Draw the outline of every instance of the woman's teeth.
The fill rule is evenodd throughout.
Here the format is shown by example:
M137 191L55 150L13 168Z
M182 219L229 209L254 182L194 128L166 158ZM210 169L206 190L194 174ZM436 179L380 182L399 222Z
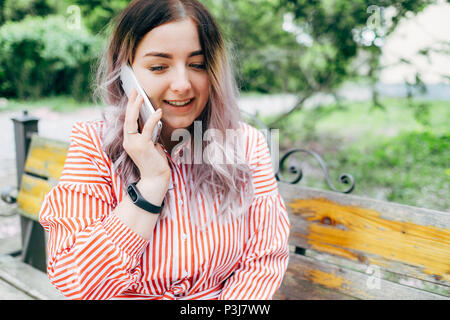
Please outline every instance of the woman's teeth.
M189 100L177 102L173 101L169 101L165 100L165 102L171 105L176 106L184 106L190 103L193 99L189 99Z

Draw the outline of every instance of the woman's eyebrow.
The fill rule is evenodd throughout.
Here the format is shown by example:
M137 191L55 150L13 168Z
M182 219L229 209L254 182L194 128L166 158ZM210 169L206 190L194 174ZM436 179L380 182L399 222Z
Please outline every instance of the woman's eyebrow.
M159 57L170 59L174 58L173 57L171 54L160 52L149 52L145 54L144 57L150 56ZM192 57L196 56L203 55L203 51L202 50L198 50L190 53L188 57Z

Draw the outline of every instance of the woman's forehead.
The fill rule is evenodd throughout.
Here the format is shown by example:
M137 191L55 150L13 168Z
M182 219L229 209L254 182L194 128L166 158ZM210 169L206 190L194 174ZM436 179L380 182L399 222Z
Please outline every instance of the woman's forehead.
M172 55L181 54L188 54L201 50L201 47L196 24L194 23L192 19L184 19L184 20L166 23L155 28L148 32L143 38L139 44L136 52L139 58L145 58L150 53L166 53Z

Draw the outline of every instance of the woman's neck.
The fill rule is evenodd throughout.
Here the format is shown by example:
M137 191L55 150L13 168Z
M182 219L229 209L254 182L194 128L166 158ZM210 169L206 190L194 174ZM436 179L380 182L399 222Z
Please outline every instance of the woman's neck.
M172 132L175 130L163 125L163 126L160 137L160 141L169 154L172 155L172 151L174 147L181 143L185 143L187 141L186 139L190 140L192 144L192 139L189 139L183 135L178 137L177 139L172 141ZM186 128L189 132L190 138L194 138L192 125L191 127L187 128Z
M161 143L167 151L171 154L172 150L178 143L178 141L172 141L171 138L173 130L173 129L166 127L168 126L163 125L160 137L160 141Z

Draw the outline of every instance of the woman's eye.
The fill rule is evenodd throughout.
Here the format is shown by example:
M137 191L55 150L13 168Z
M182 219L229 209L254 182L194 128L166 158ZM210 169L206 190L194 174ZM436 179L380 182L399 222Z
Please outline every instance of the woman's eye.
M153 66L155 67L150 67L149 70L152 71L162 71L167 67L163 66Z
M191 64L191 67L202 70L205 70L206 68L205 64Z

